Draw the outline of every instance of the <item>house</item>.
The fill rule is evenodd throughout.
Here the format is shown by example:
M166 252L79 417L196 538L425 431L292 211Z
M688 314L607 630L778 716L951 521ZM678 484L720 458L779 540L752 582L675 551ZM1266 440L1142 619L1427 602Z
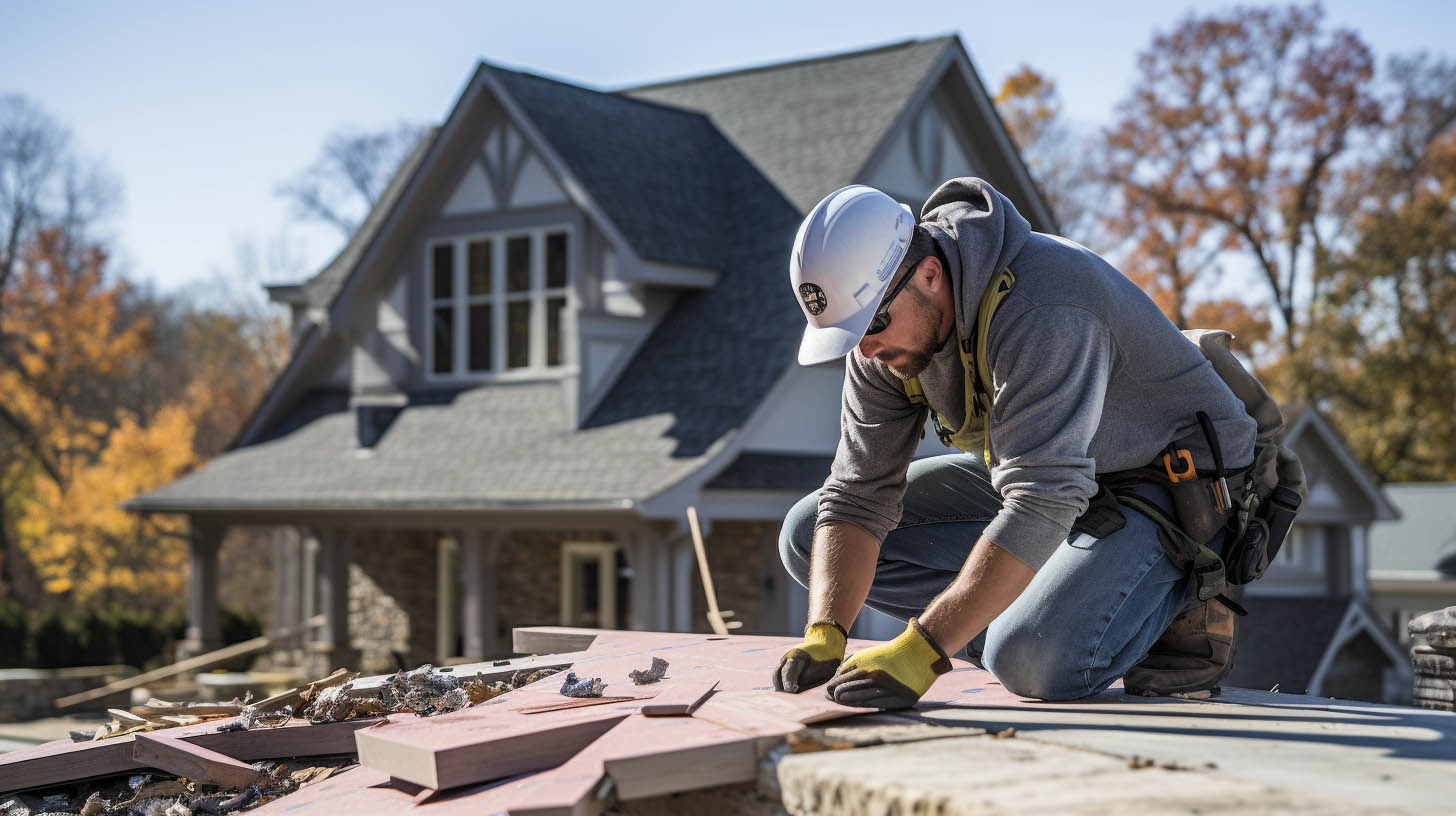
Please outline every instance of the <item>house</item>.
M1410 483L1387 485L1385 491L1400 515L1399 521L1377 525L1371 532L1370 571L1371 604L1381 624L1405 650L1412 646L1407 625L1412 618L1427 612L1456 605L1456 483Z
M327 623L306 650L326 664L377 670L458 656L485 657L507 652L511 626L543 623L678 631L705 628L704 603L684 516L690 505L703 517L718 600L753 632L786 633L803 625L805 597L783 573L776 552L777 527L789 505L822 482L837 442L841 362L804 369L793 362L803 321L786 281L786 261L798 223L823 194L862 181L916 206L946 177L981 175L1011 197L1037 230L1057 230L959 38L944 37L608 92L481 62L446 119L414 150L344 250L311 280L269 289L293 314L293 356L227 453L194 472L125 504L132 512L185 514L191 521L188 649L217 645L218 542L232 526L270 528L275 570L275 629L298 624L321 612ZM867 615L856 633L894 634Z
M1412 671L1408 655L1391 636L1372 603L1369 575L1372 525L1397 519L1398 513L1386 493L1360 465L1331 424L1313 407L1295 407L1286 411L1285 443L1298 454L1307 476L1308 495L1293 528L1264 577L1246 586L1243 604L1251 614L1240 621L1238 649L1228 683L1249 688L1374 701L1408 702Z

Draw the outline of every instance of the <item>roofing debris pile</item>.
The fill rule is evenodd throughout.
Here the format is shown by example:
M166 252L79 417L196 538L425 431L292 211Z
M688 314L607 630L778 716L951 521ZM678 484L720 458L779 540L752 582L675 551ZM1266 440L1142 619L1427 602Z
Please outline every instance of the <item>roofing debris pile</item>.
M329 676L252 704L246 699L220 703L183 703L155 699L128 709L107 709L112 718L94 731L72 731L69 738L75 743L122 742L116 738L220 721L210 732L222 734L260 729L308 728L300 720L314 726L406 713L427 717L468 708L560 671L554 667L516 671L504 679L489 680L482 672L465 675L427 665L411 671L402 671L390 676L359 679L357 673L341 669ZM312 757L287 763L268 758L251 764L257 781L243 787L230 788L166 773L144 773L85 780L96 774L77 771L74 781L39 790L0 796L0 816L40 816L44 814L79 814L83 816L191 816L195 814L224 814L245 811L324 779L357 763L353 755L320 759ZM20 787L14 784L0 784L0 789ZM183 732L195 736L196 727Z
M253 767L260 772L260 781L241 790L229 790L199 783L183 778L169 778L161 774L136 774L124 780L110 780L101 784L83 783L39 795L17 794L0 799L0 812L8 816L48 816L52 814L78 814L82 816L193 816L197 814L227 814L244 811L330 777L333 773L354 764L351 758L324 761L318 760L286 764L269 760L254 763Z
M1456 606L1427 613L1412 619L1407 628L1416 642L1412 649L1412 660L1414 668L1413 704L1427 709L1456 711Z

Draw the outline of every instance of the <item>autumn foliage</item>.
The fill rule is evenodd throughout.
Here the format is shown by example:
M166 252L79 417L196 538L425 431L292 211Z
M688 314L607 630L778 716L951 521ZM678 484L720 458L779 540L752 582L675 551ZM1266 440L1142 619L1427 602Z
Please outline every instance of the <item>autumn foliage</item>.
M175 479L199 462L198 441L217 453L265 386L273 371L242 342L249 335L226 316L189 311L178 320L146 304L125 282L106 280L106 255L94 246L76 253L61 229L46 229L24 248L6 288L0 292L0 337L4 338L0 385L7 397L0 411L9 444L4 460L3 487L11 529L45 591L93 607L117 602L160 610L176 603L183 595L187 563L186 522L181 518L139 518L120 509L122 501ZM157 372L158 335L193 340L180 371ZM252 367L238 365L238 358L251 359ZM198 440L200 428L211 439Z

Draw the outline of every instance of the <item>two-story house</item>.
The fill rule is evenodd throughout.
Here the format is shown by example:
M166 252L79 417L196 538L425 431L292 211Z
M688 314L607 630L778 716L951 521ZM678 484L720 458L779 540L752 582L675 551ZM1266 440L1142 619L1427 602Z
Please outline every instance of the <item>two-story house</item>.
M329 664L389 669L397 656L409 663L501 654L511 626L548 623L661 630L702 629L706 621L684 509L694 505L707 526L707 549L720 600L752 632L786 633L803 625L804 595L783 573L776 554L777 529L787 507L822 481L837 442L841 362L806 369L793 363L803 321L786 279L787 257L798 222L824 194L848 183L869 183L916 207L944 178L978 174L1008 194L1038 230L1057 229L960 40L948 37L608 92L481 63L445 120L410 155L361 227L331 263L308 282L269 288L293 312L294 355L228 452L193 473L126 503L132 512L185 514L191 520L190 648L217 644L218 543L229 526L274 529L275 627L293 626L321 612L328 622L311 645ZM893 635L866 615L857 632Z

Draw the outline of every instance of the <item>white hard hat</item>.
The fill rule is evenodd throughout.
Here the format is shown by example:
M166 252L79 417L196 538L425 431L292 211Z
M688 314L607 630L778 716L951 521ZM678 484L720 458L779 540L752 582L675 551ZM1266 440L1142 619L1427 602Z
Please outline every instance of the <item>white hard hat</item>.
M798 362L806 366L842 357L858 344L879 306L892 276L907 253L915 222L911 209L876 189L862 185L851 185L833 192L816 205L803 222L796 237L790 261L791 284L808 323L798 353Z

